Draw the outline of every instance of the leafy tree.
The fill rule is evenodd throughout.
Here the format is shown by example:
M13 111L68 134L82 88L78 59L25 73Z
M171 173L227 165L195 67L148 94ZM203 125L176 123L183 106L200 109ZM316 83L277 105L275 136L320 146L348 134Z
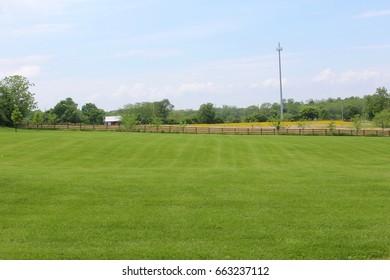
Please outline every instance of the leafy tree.
M382 87L383 88L377 88L376 93L372 95L365 96L366 109L369 119L373 119L376 115L385 109L390 107L390 98L389 93L388 93L386 88Z
M158 117L153 117L152 122L151 120L151 125L154 127L158 128L160 127L162 123L162 119Z
M324 120L328 120L332 117L331 116L329 109L326 108L322 106L319 109L319 119Z
M211 103L207 103L201 105L198 111L198 119L199 123L201 123L210 124L215 123L216 113L216 109L215 109L213 104Z
M43 119L43 115L42 111L38 110L34 112L33 120L37 127L38 128L41 123L42 125Z
M358 132L362 127L362 117L358 114L351 118L351 120L353 125L356 130L357 134Z
M69 123L80 123L82 119L82 115L81 111L77 108L78 105L74 102L72 98L69 97L57 103L53 109L53 113L57 114L58 119L60 122Z
M333 136L333 132L334 133L336 129L336 125L335 120L334 122L333 120L328 123L328 128L330 131Z
M313 106L303 106L300 111L300 118L310 120L318 119L319 115L319 111L317 107Z
M280 129L282 129L283 128L282 123L282 121L280 117L278 116L273 116L268 119L269 123L270 121L273 127L274 126L276 129L279 134Z
M158 117L161 119L162 123L167 123L168 121L168 117L171 111L173 110L174 106L175 105L172 105L168 99L164 99L161 101L155 102L153 103L154 107L154 117Z
M95 104L91 103L88 103L83 106L82 107L81 112L83 113L84 121L85 123L90 124L103 124L105 113L103 109L99 109Z
M13 123L15 126L15 132L17 132L17 130L18 124L22 122L23 118L23 116L17 105L14 105L14 108L11 114L11 119Z
M34 98L34 94L30 92L30 87L34 86L34 84L30 83L28 79L22 76L16 75L7 77L0 81L0 124L10 125L14 123L11 117L16 105L23 119L36 107L36 103Z
M379 127L383 128L390 127L390 109L385 109L376 115L373 120L375 124Z
M306 119L299 119L301 120L297 121L297 126L303 130L307 127L310 126L310 125Z
M121 123L122 127L127 131L133 131L137 125L138 123L137 117L135 114L131 113L127 114L123 114L122 116Z
M292 121L296 121L296 120L300 119L300 110L302 106L302 104L301 102L297 102L292 99L288 99L287 102L284 102L284 112L285 110L284 119L286 120L288 119Z
M46 111L44 115L45 121L49 123L49 124L53 124L53 125L57 123L58 121L58 117L53 111L53 109Z

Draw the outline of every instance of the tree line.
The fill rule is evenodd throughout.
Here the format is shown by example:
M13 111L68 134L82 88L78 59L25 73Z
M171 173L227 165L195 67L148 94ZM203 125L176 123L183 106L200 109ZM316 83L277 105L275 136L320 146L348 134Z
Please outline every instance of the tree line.
M133 104L128 104L117 110L106 112L92 103L87 103L79 108L78 104L70 97L60 101L52 108L44 112L38 109L34 98L35 94L29 90L35 85L23 76L16 75L7 77L0 81L0 125L15 126L25 121L33 122L37 124L48 123L52 124L67 123L103 124L104 116L117 115L122 116L122 123L129 127L140 124L150 124L154 125L167 124L193 124L204 123L208 124L221 123L280 121L280 103L263 103L258 106L254 105L244 108L225 105L221 107L216 107L211 103L202 104L198 110L175 110L173 106L168 99L152 102L141 102ZM373 121L380 127L390 127L390 96L386 88L376 88L375 93L363 97L331 98L320 100L310 100L303 102L292 99L283 100L283 121L322 120L344 120L357 122L366 120Z

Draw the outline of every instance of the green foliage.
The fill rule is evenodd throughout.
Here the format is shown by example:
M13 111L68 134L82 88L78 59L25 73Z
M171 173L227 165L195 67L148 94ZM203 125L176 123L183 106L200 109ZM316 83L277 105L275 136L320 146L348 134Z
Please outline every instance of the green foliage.
M78 105L74 102L72 98L69 97L64 100L63 100L56 104L52 111L53 113L57 115L58 121L64 123L80 123L82 120L82 114L80 110L78 109Z
M389 182L389 139L365 137L297 137L205 135L83 132L22 130L17 135L9 129L2 130L0 140L1 153L0 166L0 259L83 259L91 260L100 259L192 259L314 259L318 260L363 259L387 259L390 255L389 215L390 209Z
M161 119L162 123L167 124L165 123L174 122L178 123L180 120L176 119L174 115L172 119L170 119L170 115L173 110L174 106L170 103L168 99L163 99L162 101L152 102L145 102L125 105L123 109L111 112L111 114L117 114L121 115L128 114L137 116L137 121L141 124L151 124L153 119L153 118L157 117Z
M155 102L153 103L155 108L155 116L153 117L158 117L161 121L161 122L166 124L168 121L168 117L174 107L174 105L172 105L168 99L164 99L161 101Z
M327 128L328 126L328 128L332 134L334 133L336 128L336 124L335 121L331 120L328 124Z
M151 122L151 124L152 126L157 128L161 126L162 122L161 118L157 117L154 117Z
M29 82L29 80L22 76L17 75L6 77L0 81L0 124L7 125L11 125L13 121L11 117L16 105L18 110L24 119L36 106L36 103L34 98L34 94L30 92L30 87L34 86L34 84Z
M46 112L45 111L44 117L45 115L45 121L49 123L50 124L57 124L58 120L58 116L51 110L50 110Z
M91 103L86 103L86 104L82 106L81 112L83 113L84 121L85 123L90 124L103 124L105 113L103 109L99 109L95 104Z
M363 121L362 117L358 114L356 115L352 118L351 119L353 125L357 132L358 131L362 128L362 121Z
M271 122L273 127L275 127L278 132L283 128L282 123L282 121L280 117L278 116L273 116L268 119L269 122Z
M377 88L376 93L372 95L369 95L365 97L366 107L366 109L369 119L373 119L376 115L382 111L387 108L390 108L390 98L389 93L388 93L386 88Z
M211 103L207 103L201 105L198 111L198 122L201 123L207 124L211 124L215 123L216 115L216 109L215 109L213 104Z
M300 117L301 119L314 120L318 119L319 115L319 110L317 107L313 106L303 106L300 110Z
M36 112L35 110L33 117L33 121L37 126L37 127L44 121L43 116L43 112L39 110L37 110Z
M125 131L133 131L136 127L138 124L137 116L135 114L127 113L129 114L124 114L120 117L122 117L121 122L121 127L124 128Z
M11 119L15 127L15 131L17 131L18 124L20 124L21 123L23 119L23 115L19 109L17 105L14 105L14 108L11 114Z
M298 121L297 122L297 126L302 129L304 129L309 126L310 126L307 120L308 119L303 119L305 118L301 119Z
M385 128L390 127L390 109L385 109L376 115L373 120L376 125L382 128Z

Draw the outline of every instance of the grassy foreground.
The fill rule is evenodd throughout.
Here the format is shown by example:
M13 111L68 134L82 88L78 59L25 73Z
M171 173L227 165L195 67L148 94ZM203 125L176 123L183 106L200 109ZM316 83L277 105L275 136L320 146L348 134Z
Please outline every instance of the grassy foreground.
M0 259L390 259L390 138L200 135L20 130L17 134L12 130L0 128Z

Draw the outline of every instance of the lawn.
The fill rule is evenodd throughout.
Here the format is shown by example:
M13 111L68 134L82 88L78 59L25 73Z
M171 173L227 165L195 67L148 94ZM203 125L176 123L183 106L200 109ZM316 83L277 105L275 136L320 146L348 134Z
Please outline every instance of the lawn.
M390 259L390 138L369 137L259 136L207 135L21 130L17 133L10 129L0 128L0 259Z

